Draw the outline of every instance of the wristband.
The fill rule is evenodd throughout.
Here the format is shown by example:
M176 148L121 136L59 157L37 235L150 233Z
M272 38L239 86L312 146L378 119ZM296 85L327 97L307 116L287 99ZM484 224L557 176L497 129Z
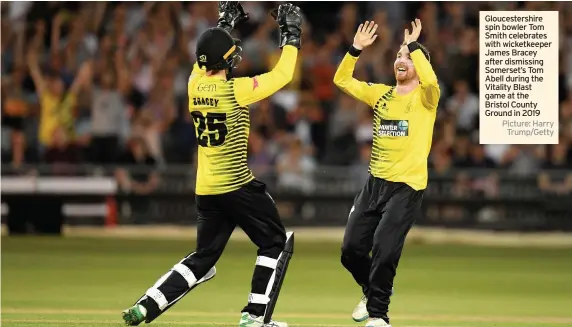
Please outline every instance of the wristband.
M422 49L421 48L418 42L414 41L414 42L409 43L407 46L410 53L411 53L418 49Z
M363 51L356 48L352 45L348 51L349 54L354 57L359 57L359 56L361 53Z

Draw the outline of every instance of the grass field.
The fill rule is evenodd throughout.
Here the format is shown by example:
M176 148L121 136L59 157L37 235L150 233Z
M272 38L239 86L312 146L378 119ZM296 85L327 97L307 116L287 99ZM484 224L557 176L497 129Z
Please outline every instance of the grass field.
M557 327L572 326L572 249L497 248L487 247L408 244L400 264L390 311L393 327L428 327L439 326L472 327ZM68 238L12 238L2 237L2 326L36 327L73 326L121 326L120 311L130 305L162 274L194 247L194 243L182 241ZM293 326L361 326L352 322L350 315L360 296L358 288L339 262L339 242L303 242L298 239L294 255L274 318L286 320ZM247 299L250 279L255 259L255 248L246 241L231 241L217 266L218 274L213 280L199 287L150 326L211 326L216 325L237 326L240 311Z

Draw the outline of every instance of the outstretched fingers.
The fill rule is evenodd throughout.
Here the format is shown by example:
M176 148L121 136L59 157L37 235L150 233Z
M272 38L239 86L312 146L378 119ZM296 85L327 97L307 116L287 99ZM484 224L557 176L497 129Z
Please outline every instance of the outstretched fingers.
M378 26L379 25L372 23L374 22L371 22L370 27L367 33L370 38L373 37L373 36L377 30Z

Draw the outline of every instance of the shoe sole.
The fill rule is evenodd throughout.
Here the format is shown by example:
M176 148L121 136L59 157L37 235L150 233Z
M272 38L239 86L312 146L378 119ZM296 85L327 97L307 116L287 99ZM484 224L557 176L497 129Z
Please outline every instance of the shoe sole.
M139 321L139 320L136 313L135 314L135 310L130 308L122 312L122 317L124 321L127 326L137 326L143 321Z
M357 323L363 322L364 321L368 319L369 317L369 315L365 316L361 318L358 318L352 317L353 321Z

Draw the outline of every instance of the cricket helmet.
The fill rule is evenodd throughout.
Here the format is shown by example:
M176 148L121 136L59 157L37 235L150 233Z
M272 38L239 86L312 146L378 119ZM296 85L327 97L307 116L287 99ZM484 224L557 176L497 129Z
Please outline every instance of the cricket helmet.
M198 66L207 70L223 70L235 68L242 59L240 55L242 50L240 46L240 40L234 38L225 30L218 27L214 27L206 30L199 38L197 42L196 55Z

